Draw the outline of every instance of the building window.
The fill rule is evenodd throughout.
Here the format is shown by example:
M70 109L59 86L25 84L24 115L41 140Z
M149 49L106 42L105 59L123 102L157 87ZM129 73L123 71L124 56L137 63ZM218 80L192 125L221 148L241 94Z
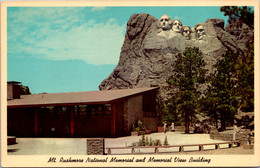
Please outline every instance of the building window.
M148 92L144 94L143 95L143 109L144 117L157 117L156 114L156 100L155 93L153 92Z
M111 105L109 104L98 104L96 105L79 105L75 107L74 116L86 117L99 116L106 115L110 115L111 113Z

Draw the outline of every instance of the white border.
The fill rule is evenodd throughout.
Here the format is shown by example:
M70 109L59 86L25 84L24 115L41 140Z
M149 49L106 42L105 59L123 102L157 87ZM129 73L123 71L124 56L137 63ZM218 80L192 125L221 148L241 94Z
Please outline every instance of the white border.
M198 167L226 166L224 167L235 166L243 167L252 166L260 166L259 143L259 123L260 119L259 110L259 96L260 86L259 82L260 80L259 65L260 61L259 56L259 4L258 0L203 0L205 1L200 0L172 1L168 0L156 1L157 0L149 1L143 1L135 0L127 1L115 0L113 1L40 1L36 2L28 1L15 1L3 2L1 6L1 156L2 166L7 167L163 167L180 167L184 166L189 167ZM49 157L55 157L55 155L50 156L48 155L27 155L29 156L21 155L17 156L11 155L7 155L7 119L6 115L7 97L7 37L7 8L12 6L28 6L33 7L67 6L75 7L80 6L254 6L255 16L255 84L255 135L255 150L254 155L186 155L148 155L158 158L165 158L166 156L179 157L184 159L188 159L193 156L194 157L204 156L204 157L212 159L210 164L198 163L125 163L108 163L104 164L100 163L80 163L72 164L52 163L54 164L47 163ZM128 158L133 157L142 159L145 155L119 155L118 158ZM89 155L73 155L72 158L82 158L86 159ZM94 156L98 158L112 157L113 156ZM63 155L58 155L57 158L59 158ZM62 156L67 158L68 156Z

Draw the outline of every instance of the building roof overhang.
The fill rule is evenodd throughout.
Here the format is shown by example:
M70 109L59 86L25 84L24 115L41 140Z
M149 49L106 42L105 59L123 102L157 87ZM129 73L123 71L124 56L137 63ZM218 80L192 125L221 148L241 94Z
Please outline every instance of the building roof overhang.
M104 104L111 104L131 96L137 95L146 92L158 89L158 87L153 87L149 88L143 88L127 89L111 90L97 91L77 92L57 93L43 94L21 95L20 99L7 100L7 107L10 108L34 107L51 106L67 106L71 105Z

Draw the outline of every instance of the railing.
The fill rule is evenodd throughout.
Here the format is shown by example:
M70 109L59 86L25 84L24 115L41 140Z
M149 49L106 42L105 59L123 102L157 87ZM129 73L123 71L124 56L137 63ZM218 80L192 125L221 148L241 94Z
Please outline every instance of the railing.
M220 149L220 145L223 144L228 144L230 149L231 148L234 147L235 144L238 148L239 147L241 142L239 141L230 141L228 142L213 143L203 144L196 144L180 145L164 146L141 146L125 147L109 147L105 148L108 149L108 153L106 154L110 155L112 154L111 150L124 149L131 149L131 154L135 154L135 149L154 148L154 153L159 153L159 148L179 148L179 152L184 152L184 147L190 147L197 146L199 147L199 151L203 151L204 150L204 146L213 145L215 145L215 149Z

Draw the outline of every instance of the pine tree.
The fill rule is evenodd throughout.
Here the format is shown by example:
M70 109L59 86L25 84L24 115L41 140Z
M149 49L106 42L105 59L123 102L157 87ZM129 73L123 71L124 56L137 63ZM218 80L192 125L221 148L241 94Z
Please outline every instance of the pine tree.
M222 6L220 9L221 12L224 12L224 16L229 16L228 22L231 23L232 23L238 20L246 24L251 28L254 28L254 12L251 7L243 6L244 7L232 6Z
M238 106L238 97L237 93L238 81L236 74L237 70L237 62L239 55L238 53L234 53L230 50L226 50L228 51L223 55L223 59L218 62L215 66L217 70L214 75L210 79L210 86L203 102L204 107L208 112L209 116L214 117L215 121L220 120L221 122L221 129L224 130L226 129L226 124L228 123L232 125L234 120L234 116L237 110Z
M237 91L239 95L240 99L240 106L242 111L246 112L250 112L254 111L254 45L252 44L248 44L247 47L248 49L246 54L239 61L237 67L238 65L237 72L238 84Z
M198 90L197 85L205 82L205 74L206 70L204 69L205 65L204 61L202 58L202 54L199 50L199 49L195 47L193 48L186 48L183 54L178 54L175 69L175 74L173 78L172 79L172 84L176 89L177 87L177 91L173 97L174 97L173 104L177 105L177 109L181 114L185 121L185 133L189 133L190 118L193 116L198 105L198 101L201 93Z

